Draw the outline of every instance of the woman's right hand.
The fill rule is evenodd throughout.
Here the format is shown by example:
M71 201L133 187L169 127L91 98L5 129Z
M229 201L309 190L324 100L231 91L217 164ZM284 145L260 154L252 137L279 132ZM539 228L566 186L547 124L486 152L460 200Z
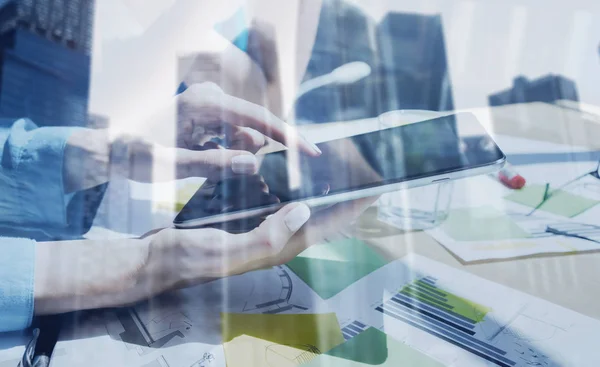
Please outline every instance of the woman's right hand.
M221 230L209 228L197 229L164 229L141 239L118 240L107 243L100 241L67 241L39 243L36 250L35 297L35 314L54 314L86 309L123 306L143 300L163 292L220 277L237 274L260 268L277 259L281 259L280 254L291 239L309 219L311 212L305 204L294 203L286 206L262 222L260 226L249 232L241 234L232 234Z
M234 275L256 269L247 265L259 263L264 259L275 258L284 248L297 231L309 220L312 211L303 203L294 203L285 206L262 222L258 227L249 232L236 234L213 228L189 229L165 229L149 236L148 252L136 276L139 282L136 286L141 292L140 297L142 298L172 289L188 286L210 279Z

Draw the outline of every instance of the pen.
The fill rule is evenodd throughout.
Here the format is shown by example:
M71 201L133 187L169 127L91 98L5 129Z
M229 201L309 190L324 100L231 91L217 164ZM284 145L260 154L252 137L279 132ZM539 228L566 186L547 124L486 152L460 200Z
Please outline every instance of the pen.
M507 164L498 172L498 180L506 186L512 189L520 189L524 187L526 182L525 178L519 174L513 169L511 165Z

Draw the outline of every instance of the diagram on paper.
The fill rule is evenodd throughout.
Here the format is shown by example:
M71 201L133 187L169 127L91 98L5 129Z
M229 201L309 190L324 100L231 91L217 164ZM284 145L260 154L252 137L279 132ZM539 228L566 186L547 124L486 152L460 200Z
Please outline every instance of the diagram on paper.
M204 353L201 359L193 363L190 367L206 367L210 366L213 361L215 361L215 356L210 353ZM160 356L160 357L153 361L149 363L140 367L170 367L169 363L166 360L164 356Z
M279 314L312 312L322 310L325 306L318 296L292 272L286 266L277 266L272 268L221 279L205 284L180 290L160 296L132 307L106 311L103 316L102 330L96 330L95 337L101 335L107 348L112 348L121 360L131 361L129 365L172 366L182 366L205 367L224 366L225 361L222 350L220 332L221 328L219 314L223 312ZM71 356L77 354L80 343L76 340L58 341ZM76 339L85 339L85 335L79 335ZM109 354L101 358L110 358Z
M535 298L415 255L392 263L354 284L352 288L331 300L332 307L346 310L347 314L359 313L363 324L379 329L399 341L447 365L518 367L527 366L595 366L600 359L600 352L593 344L600 339L600 322ZM364 300L364 305L353 304L356 309L370 308L370 312L356 311L343 306L352 300Z
M218 326L214 325L212 329L209 320L221 312L263 313L272 314L293 312L302 313L312 308L310 292L307 287L296 279L294 274L284 266L277 266L272 269L251 273L236 277L227 278L205 285L182 290L176 294L169 294L134 307L115 310L112 322L107 325L110 335L124 343L128 349L136 350L139 355L144 355L164 346L184 343L196 333L206 334L205 329L215 331Z
M483 260L512 258L538 254L561 253L570 253L600 250L600 226L594 224L584 223L541 212L531 213L519 211L510 206L501 210L491 206L482 207L460 208L451 210L446 221L436 228L426 231L434 238L450 251L466 262Z

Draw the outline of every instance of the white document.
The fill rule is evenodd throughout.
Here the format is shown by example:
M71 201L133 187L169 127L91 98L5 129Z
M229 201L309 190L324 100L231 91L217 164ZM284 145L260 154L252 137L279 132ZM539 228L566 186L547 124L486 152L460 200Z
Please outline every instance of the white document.
M460 227L451 232L445 225L426 231L432 237L465 262L515 258L540 254L549 254L572 253L592 251L600 251L600 226L589 224L548 215L537 214L529 216L521 211L498 209L491 207L457 209L454 213L461 211L470 211L481 218L489 215L494 217L490 222L502 222L498 224L490 224L488 228L492 234L492 227L504 227L505 234L498 234L499 238L487 240L479 236L469 239L467 235L457 239L455 232L459 233ZM506 230L508 220L512 223L513 228L519 228L519 231L511 230Z
M52 367L83 366L90 367L103 366L162 367L225 367L225 361L221 340L221 312L252 313L320 313L328 311L322 300L286 266L277 266L270 269L252 272L169 293L133 307L104 311L91 315L87 320L76 322L61 333L56 349L60 354L52 361Z
M502 366L506 367L553 366L595 367L600 365L600 349L596 346L600 337L600 322L556 305L472 275L417 255L410 255L402 259L395 261L371 273L328 301L329 306L335 310L345 326L342 330L345 338L352 337L357 328L373 327L449 366Z
M600 180L589 176L584 177L564 187L562 191L579 203L574 203L569 199L559 199L550 205L550 210L543 206L534 211L535 206L522 204L508 199L510 195L518 192L506 188L496 180L487 176L479 176L456 182L454 186L453 197L448 219L437 227L426 232L466 263L467 262L514 258L542 254L570 253L600 250ZM550 193L565 183L590 171L596 167L596 162L572 162L519 166L514 168L528 181L524 190L534 187L540 190L548 183ZM544 192L539 191L540 200Z
M32 338L31 332L12 332L8 333L0 333L0 367L16 367L21 360L27 344Z

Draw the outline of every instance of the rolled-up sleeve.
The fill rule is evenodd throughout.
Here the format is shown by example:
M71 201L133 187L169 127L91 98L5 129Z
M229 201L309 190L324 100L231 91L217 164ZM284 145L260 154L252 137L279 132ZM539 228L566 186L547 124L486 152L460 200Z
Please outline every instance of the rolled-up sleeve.
M65 228L68 224L65 204L68 197L64 194L63 177L64 146L75 128L61 127L40 128L28 119L10 120L0 119L0 237L0 249L0 331L22 330L31 324L34 307L34 294L35 240L21 238L26 233L36 233L47 228Z
M0 237L0 243L2 256L0 256L0 332L19 330L27 328L31 323L34 310L34 276L35 254L35 241L27 239Z
M63 184L63 173L64 149L69 136L73 133L74 128L64 127L47 127L39 128L31 121L27 119L19 119L7 127L0 128L1 167L0 172L0 221L4 226L9 225L27 228L34 228L38 226L58 228L67 227L67 218L65 205L66 197Z

